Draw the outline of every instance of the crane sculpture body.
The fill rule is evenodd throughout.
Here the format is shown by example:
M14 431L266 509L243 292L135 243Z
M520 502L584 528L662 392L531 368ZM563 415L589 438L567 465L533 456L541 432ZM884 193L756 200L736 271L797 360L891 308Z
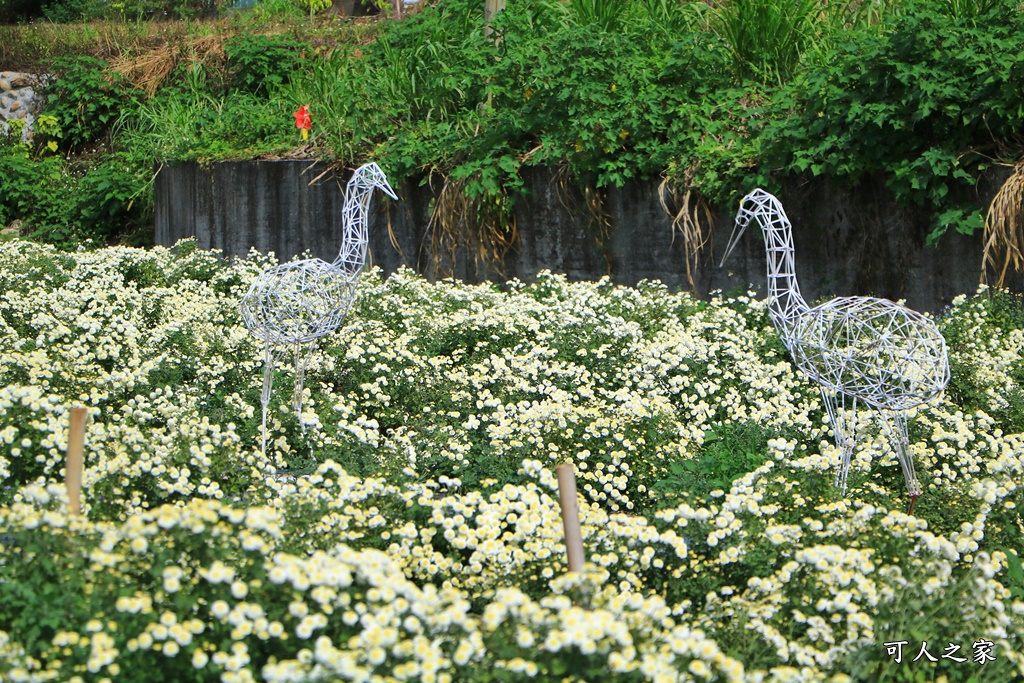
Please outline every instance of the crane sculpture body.
M293 406L301 422L301 403L306 362L306 345L336 330L342 323L355 297L357 280L365 264L368 243L367 224L369 205L374 189L379 189L393 199L398 200L382 170L374 163L368 163L355 171L346 188L343 210L343 237L339 256L331 264L319 259L307 259L277 265L260 274L241 301L241 312L248 329L264 343L264 374L261 401L263 410L262 447L266 451L266 420L277 358L293 348L295 357L295 382Z
M921 314L885 299L869 297L840 297L810 309L800 292L796 278L792 226L777 198L758 188L743 198L722 264L733 250L750 221L756 221L762 229L767 254L768 286L767 306L774 325L799 369L820 385L821 394L841 453L841 465L834 482L844 494L855 440L858 401L872 407L902 468L911 501L909 513L922 492L910 454L905 411L940 396L950 378L945 340L932 322Z

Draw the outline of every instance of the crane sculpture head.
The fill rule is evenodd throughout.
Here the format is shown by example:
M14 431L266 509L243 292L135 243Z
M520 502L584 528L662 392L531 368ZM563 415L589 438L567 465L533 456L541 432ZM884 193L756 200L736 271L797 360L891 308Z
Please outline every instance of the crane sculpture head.
M397 200L397 196L389 183L385 174L376 163L370 162L356 169L348 183L346 188L342 219L344 232L339 256L330 266L349 281L354 281L365 267L368 239L367 224L369 205L374 189L379 189L391 198Z
M788 222L781 204L776 197L759 188L743 197L735 220L735 224L719 266L722 267L739 242L750 222L758 216L763 215L767 212L774 212L784 220Z
M785 345L792 350L792 341L797 334L795 327L798 321L807 314L809 308L801 293L797 280L791 224L779 200L759 187L744 197L737 215L734 229L721 262L721 267L739 242L749 224L755 220L761 227L765 243L767 260L767 301L770 316Z
M357 175L372 186L380 189L393 199L397 201L398 197L391 187L385 173L375 162L370 162L357 169L353 176L354 179Z

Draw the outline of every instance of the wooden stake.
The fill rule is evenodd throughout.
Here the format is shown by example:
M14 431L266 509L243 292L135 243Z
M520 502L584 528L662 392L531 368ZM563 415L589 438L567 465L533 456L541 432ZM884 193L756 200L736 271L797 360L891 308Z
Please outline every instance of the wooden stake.
M70 413L70 423L66 464L66 483L69 501L69 510L71 514L81 515L81 495L86 414L86 407L72 407Z
M491 23L495 16L505 8L506 0L485 0L485 7L484 18L485 22L484 27L484 32L485 36L490 36L493 31L491 27Z
M577 492L573 463L564 463L556 466L559 491L559 495L568 560L569 571L574 572L581 571L585 560L584 556L577 500Z

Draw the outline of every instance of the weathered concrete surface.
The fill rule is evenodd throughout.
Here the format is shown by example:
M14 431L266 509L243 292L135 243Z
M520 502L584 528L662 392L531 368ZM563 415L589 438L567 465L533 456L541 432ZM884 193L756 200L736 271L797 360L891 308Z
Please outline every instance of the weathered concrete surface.
M429 217L432 189L410 181L397 189L401 202L375 198L369 225L371 259L389 273L405 264L432 278L451 276L470 282L511 278L531 281L540 270L548 269L574 279L596 279L606 274L619 284L634 285L642 279L658 279L672 287L688 288L681 237L673 238L671 222L660 204L656 183L638 182L607 192L604 205L611 225L606 234L592 225L581 196L560 196L550 172L529 168L524 179L530 195L516 206L518 235L500 270L476 262L464 248L452 263L432 253ZM950 231L936 248L925 247L926 218L896 206L885 189L866 183L854 190L818 180L789 183L778 192L793 224L800 286L809 301L840 295L864 294L906 300L911 307L938 312L957 295L977 290L982 250L982 235L965 236ZM195 236L201 247L222 249L226 255L243 255L252 247L287 259L308 249L317 257L332 261L339 249L342 230L340 222L344 179L328 174L311 184L326 168L307 161L224 162L206 170L188 162L164 166L156 180L156 244L170 245L182 238ZM722 270L716 267L732 227L735 206L718 209L710 247L702 256L695 278L700 295L716 290L763 289L765 278L764 242L752 228ZM1009 286L1024 292L1024 277L1016 274ZM980 201L987 202L997 185L983 186Z

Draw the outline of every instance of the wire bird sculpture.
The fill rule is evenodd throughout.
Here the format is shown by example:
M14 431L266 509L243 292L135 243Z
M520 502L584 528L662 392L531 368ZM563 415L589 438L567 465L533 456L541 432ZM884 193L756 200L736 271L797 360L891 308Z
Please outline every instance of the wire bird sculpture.
M264 342L264 372L261 398L262 408L262 449L266 452L267 430L266 423L276 361L292 348L294 352L295 380L293 407L304 431L301 415L304 376L308 359L305 346L337 329L343 321L355 297L357 280L365 264L368 244L367 217L370 200L374 189L378 188L393 199L398 200L383 171L373 162L357 168L347 185L343 209L343 238L338 258L331 264L319 259L306 259L278 265L261 273L241 300L241 311L244 322L252 333Z
M940 396L950 378L945 341L935 325L922 315L886 299L867 297L840 297L810 309L800 292L796 276L791 224L778 198L758 188L743 198L733 232L720 265L724 265L751 220L756 220L762 229L767 254L768 308L773 323L799 369L820 385L821 394L841 453L841 465L834 482L845 495L852 453L854 449L858 401L871 406L901 466L910 498L909 514L921 492L909 449L905 411Z

